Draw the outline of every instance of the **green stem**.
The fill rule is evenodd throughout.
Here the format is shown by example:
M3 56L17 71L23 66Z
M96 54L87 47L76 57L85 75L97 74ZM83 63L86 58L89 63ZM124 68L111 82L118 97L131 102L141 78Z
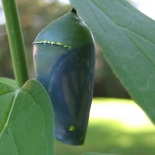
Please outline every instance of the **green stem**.
M20 88L28 79L28 71L26 62L25 51L23 40L23 37L21 32L21 28L19 20L18 13L15 0L2 0L3 7L5 15L6 21L6 25L8 36L10 46L11 54L13 65L15 77L18 85Z

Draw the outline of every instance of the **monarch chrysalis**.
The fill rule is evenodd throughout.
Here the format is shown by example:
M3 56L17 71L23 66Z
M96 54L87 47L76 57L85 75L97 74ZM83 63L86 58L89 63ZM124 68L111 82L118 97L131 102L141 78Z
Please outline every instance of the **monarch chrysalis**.
M77 15L74 9L71 12L65 15L51 23L40 32L33 43L34 47L33 51L35 68L36 69L37 79L43 84L49 95L53 104L55 121L55 137L59 140L65 143L75 145L79 145L83 144L85 138L88 122L90 108L92 100L93 88L94 73L95 53L93 40L91 34L89 30Z

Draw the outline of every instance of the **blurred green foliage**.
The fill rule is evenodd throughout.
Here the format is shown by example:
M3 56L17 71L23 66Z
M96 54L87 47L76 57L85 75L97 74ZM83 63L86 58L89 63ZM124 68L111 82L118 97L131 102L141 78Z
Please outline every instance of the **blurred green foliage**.
M22 28L23 32L26 49L27 60L29 68L29 73L31 78L35 78L35 71L34 73L32 54L33 48L32 43L39 32L48 24L52 21L70 11L72 7L69 5L65 5L60 3L60 2L53 0L33 0L29 1L25 0L17 0L17 1ZM94 96L115 97L125 98L129 98L128 94L117 78L116 78L111 69L103 57L98 46L96 44L96 66L95 77ZM5 25L0 25L0 76L14 78L12 64L9 49L8 41L6 32Z
M147 117L142 111L133 101L124 99L109 99L99 98L101 99L94 98L92 105L93 105L92 110L96 111L96 113L91 113L90 116L89 124L86 137L85 144L81 146L76 146L66 145L61 143L56 140L55 149L56 155L79 155L86 152L92 152L109 153L121 155L154 155L155 153L154 144L155 146L155 133L154 126ZM121 121L115 117L122 116L122 120L127 116L129 121L131 119L128 113L132 113L132 117L136 116L136 118L131 121L140 120L136 127L136 125L131 125L127 120ZM113 105L113 104L118 105L110 108L111 110L107 111L111 114L105 117L104 108L106 109L110 104ZM104 110L102 118L95 116L102 112ZM99 111L95 110L95 106L100 106ZM121 109L125 106L124 111ZM141 117L141 120L138 119Z
M91 125L91 121L88 129L87 138L84 146L71 146L65 145L57 141L56 142L56 155L80 155L81 153L88 152L92 152L111 153L116 153L119 155L154 155L155 153L154 147L155 143L155 131L145 132L127 132L126 129L120 128L121 124L116 123L118 122L112 122L108 121L104 121L96 123L96 124Z

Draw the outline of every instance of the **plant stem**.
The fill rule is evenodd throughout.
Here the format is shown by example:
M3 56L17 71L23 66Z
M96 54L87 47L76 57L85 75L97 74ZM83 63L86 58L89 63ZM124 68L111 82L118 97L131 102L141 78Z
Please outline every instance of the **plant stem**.
M23 37L21 32L21 28L18 15L18 11L17 9L15 0L2 0L3 7L5 15L6 21L6 28L7 30L10 47L11 54L13 65L15 77L18 85L20 88L28 79L28 71L26 62L25 51L23 40Z

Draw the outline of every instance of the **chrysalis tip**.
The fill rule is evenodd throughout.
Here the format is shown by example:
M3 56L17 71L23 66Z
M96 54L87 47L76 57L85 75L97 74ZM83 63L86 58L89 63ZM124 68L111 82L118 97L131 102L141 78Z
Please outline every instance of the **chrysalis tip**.
M77 16L77 11L73 8L71 11L71 12L76 14Z

